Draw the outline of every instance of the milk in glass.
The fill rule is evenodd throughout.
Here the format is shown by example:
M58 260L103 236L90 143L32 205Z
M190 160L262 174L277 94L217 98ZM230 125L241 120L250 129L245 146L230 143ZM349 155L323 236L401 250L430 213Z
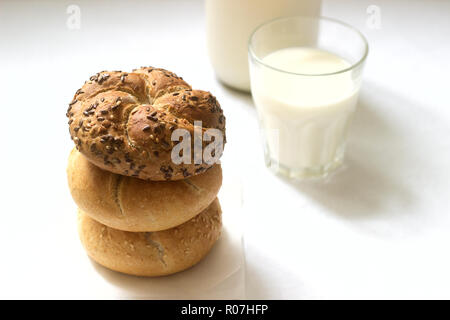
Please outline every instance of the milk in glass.
M316 168L318 172L326 171L340 164L344 153L346 136L352 116L355 110L359 88L358 83L352 80L351 71L345 71L352 65L342 58L332 53L318 49L305 47L292 47L275 51L263 57L261 63L266 66L253 68L252 75L252 92L262 126L266 132L265 136L268 160L295 174L304 175L305 167L309 170Z

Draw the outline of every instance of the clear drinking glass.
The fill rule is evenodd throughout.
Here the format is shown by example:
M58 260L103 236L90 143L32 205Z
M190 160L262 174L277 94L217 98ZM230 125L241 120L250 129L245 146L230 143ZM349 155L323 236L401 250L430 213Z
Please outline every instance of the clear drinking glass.
M256 106L263 138L266 164L272 170L293 178L323 177L339 167L343 162L347 132L356 107L364 63L368 53L368 43L359 31L348 25L333 19L321 17L286 17L267 22L256 29L249 40L249 63L252 95Z

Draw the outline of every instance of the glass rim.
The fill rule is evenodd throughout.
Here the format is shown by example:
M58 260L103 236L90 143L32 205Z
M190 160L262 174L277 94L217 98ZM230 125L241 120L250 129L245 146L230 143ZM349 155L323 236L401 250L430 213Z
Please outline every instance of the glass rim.
M295 16L279 17L265 22L256 27L249 37L248 44L248 52L251 58L263 66L279 72L293 75L306 76L324 76L335 75L347 72L352 70L363 64L367 57L369 52L369 47L368 42L365 36L356 28L349 24L334 18L322 16L315 17L311 16L305 16L297 15ZM321 21L326 21L338 24L354 32L359 36L362 41L364 45L364 53L360 59L356 62L352 64L348 67L334 72L324 73L309 74L305 73L301 73L283 70L270 65L262 61L262 60L253 50L252 45L252 41L256 33L262 28L275 22L290 19L307 19Z

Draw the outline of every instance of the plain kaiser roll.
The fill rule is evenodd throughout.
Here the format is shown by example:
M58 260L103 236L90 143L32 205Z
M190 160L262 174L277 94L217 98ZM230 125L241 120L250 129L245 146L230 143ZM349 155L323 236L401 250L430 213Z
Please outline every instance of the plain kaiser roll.
M69 188L73 198L79 208L92 218L107 226L115 229L134 232L157 231L168 229L186 222L208 207L215 199L222 183L222 170L220 164L216 164L203 173L183 180L173 181L148 181L116 174L101 169L91 163L77 150L73 149L70 155L67 171Z
M157 232L129 232L117 230L108 227L94 220L80 210L78 216L78 228L81 241L89 256L99 264L116 271L137 276L160 276L172 274L186 269L198 263L210 250L221 234L221 210L217 198L206 210L187 222L175 228Z
M76 92L67 112L70 135L77 149L90 161L102 169L115 173L147 180L180 180L203 172L214 164L221 156L226 139L225 134L225 118L219 103L211 93L200 90L192 90L190 85L175 74L164 69L149 67L143 67L130 73L119 71L102 71L93 76ZM177 128L191 135L191 161L182 163L172 161L172 149L182 140L172 141L172 134ZM200 153L199 149L207 151L206 147L214 141L217 146L211 153L213 160L205 160ZM201 126L197 125L201 137L200 148L194 149L194 130L196 121L201 121ZM208 139L204 137L213 131L223 137L216 140L216 136L212 133ZM198 160L194 162L194 151Z

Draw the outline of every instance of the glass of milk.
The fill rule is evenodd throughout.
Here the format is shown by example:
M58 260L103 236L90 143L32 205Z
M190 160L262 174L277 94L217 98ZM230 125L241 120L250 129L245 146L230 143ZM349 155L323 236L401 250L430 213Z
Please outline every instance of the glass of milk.
M262 25L254 31L249 42L249 63L252 95L257 109L264 142L265 159L268 167L289 177L302 179L306 178L323 177L338 168L343 162L346 139L350 123L356 107L364 63L368 53L368 43L360 32L348 25L333 19L318 17L290 17L273 20Z

